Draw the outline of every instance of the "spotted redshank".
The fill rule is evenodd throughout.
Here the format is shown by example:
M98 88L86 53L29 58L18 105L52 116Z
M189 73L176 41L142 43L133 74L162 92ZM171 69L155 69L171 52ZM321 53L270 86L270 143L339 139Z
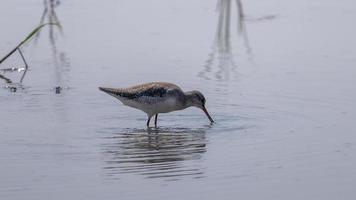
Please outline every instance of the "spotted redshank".
M166 113L170 112L184 109L192 106L197 107L203 110L212 124L214 122L210 115L205 107L206 100L202 93L196 90L192 91L184 92L176 85L171 83L161 82L152 82L125 88L113 88L99 87L100 90L120 100L124 105L132 107L141 110L147 114L148 118L147 123L148 128L150 123L151 118L155 115L155 127L157 127L157 118L159 113Z

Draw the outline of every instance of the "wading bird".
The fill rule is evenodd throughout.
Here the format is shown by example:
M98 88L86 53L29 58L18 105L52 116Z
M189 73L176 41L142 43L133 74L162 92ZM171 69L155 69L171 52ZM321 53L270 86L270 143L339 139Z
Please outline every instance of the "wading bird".
M170 112L184 109L192 106L197 107L203 110L209 119L212 124L214 122L210 115L205 107L205 98L201 92L195 90L193 91L184 92L176 85L171 83L161 82L151 82L153 83L148 83L134 86L126 88L113 88L99 87L100 90L120 100L124 105L132 107L141 110L147 114L148 118L147 123L148 128L150 123L151 118L155 115L155 127L157 127L157 118L159 113L166 113Z

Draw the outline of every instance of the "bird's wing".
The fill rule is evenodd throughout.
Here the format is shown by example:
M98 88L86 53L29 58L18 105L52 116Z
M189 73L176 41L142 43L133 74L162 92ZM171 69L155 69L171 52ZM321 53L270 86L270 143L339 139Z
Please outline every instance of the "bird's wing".
M101 90L111 95L114 95L119 96L123 98L133 100L137 99L141 97L163 97L170 94L177 92L182 92L182 90L176 85L170 83L160 82L151 82L153 83L149 83L133 86L134 87L124 88L116 88L118 89L110 88L98 88Z
M161 82L151 82L153 83L148 83L131 87L129 88L121 89L122 95L119 95L127 98L132 99L140 97L163 97L172 93L172 92L181 91L181 89L177 86L173 84L169 83Z

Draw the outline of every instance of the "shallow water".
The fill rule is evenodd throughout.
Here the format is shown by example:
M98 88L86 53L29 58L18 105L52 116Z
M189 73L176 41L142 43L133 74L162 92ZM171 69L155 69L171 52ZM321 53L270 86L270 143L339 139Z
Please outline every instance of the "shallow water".
M355 76L356 30L353 26L356 10L355 4L352 0L333 1L329 0L301 1L241 1L246 20L239 21L236 1L223 1L219 4L213 0L187 3L182 1L89 1L62 1L51 10L44 13L46 5L41 1L5 0L0 8L1 39L0 46L0 58L8 52L41 21L41 15L47 22L49 13L54 11L63 28L62 33L55 27L45 29L22 49L30 68L20 85L22 72L0 71L2 75L13 81L11 85L0 79L0 199L238 199L354 199L356 178L355 127L356 109ZM216 122L211 125L202 111L193 108L159 116L159 128L145 129L146 114L124 106L113 98L99 91L98 86L123 87L150 81L168 81L178 84L185 90L199 89L206 97L208 110ZM23 66L19 55L15 54L0 65L0 69Z

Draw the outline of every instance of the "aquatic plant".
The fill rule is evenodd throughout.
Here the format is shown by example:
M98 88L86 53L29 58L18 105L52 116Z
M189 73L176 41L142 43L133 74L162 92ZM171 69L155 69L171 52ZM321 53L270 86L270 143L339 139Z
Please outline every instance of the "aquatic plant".
M0 79L2 79L7 83L12 83L11 79L8 78L0 74Z
M26 36L24 40L23 40L16 46L7 54L0 60L0 64L4 62L6 60L17 51L20 55L21 58L24 63L25 67L23 70L18 68L14 68L0 69L5 72L8 71L24 71L20 81L21 84L23 80L28 69L28 65L23 54L21 50L21 46L23 45L36 35L43 27L48 25L50 26L54 25L60 27L60 24L58 23L46 23L40 25L35 28ZM2 75L0 75L0 78L4 79L7 83L11 83L12 81Z

